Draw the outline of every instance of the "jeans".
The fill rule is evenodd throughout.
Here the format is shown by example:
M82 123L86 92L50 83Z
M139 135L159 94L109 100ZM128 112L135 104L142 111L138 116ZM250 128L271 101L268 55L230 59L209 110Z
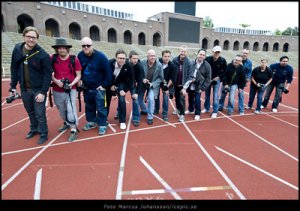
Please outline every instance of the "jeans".
M270 83L267 87L265 92L264 99L262 103L262 105L266 108L269 101L271 95L274 88L276 88L275 96L272 105L272 109L275 108L277 109L278 106L282 96L282 87L284 87L284 83L281 83L276 85L272 83Z
M184 96L180 93L183 87L184 86L175 86L175 96L174 94L175 98L176 107L179 111L181 116L182 115L185 115L185 96Z
M213 113L217 113L218 112L219 104L219 94L220 80L217 80L217 84L208 86L208 87L205 92L205 98L204 107L208 112L210 109L210 100L211 88L213 88Z
M168 113L169 101L169 96L164 92L166 91L162 91L163 95L163 100L162 109L163 109L162 113L162 117L168 117ZM159 92L158 97L159 98L155 99L155 112L159 113L157 112L159 112L160 104L160 94Z
M132 97L132 121L135 122L140 122L140 117L139 106L138 99L140 98L134 99ZM141 93L137 93L139 98L140 95L142 95ZM132 96L132 93L131 94Z
M233 113L234 107L234 102L235 92L237 88L237 87L236 83L235 85L231 85L230 87L229 96L228 113Z
M154 105L154 93L152 88L150 88L148 89L147 100L147 112L148 110L147 119L153 120L151 119L153 119Z
M227 91L225 94L224 89L224 84L222 84L221 92L220 96L221 95L220 99L219 100L219 108L223 109L225 101L225 100L227 93ZM229 101L228 99L228 103L227 108L229 105Z
M250 87L250 92L249 96L248 107L252 108L255 97L255 96L257 92L257 105L256 109L257 111L261 111L262 100L263 94L265 90L266 89L259 89L255 86L251 84Z
M46 95L45 98L43 102L36 102L35 97L40 93L33 91L25 90L21 90L21 95L24 107L26 110L29 117L30 123L30 130L32 131L39 132L41 136L47 136L48 134L48 130L46 114L46 108L45 104L47 99Z
M244 113L244 90L242 89L238 89L238 103L239 111L240 113Z
M190 88L188 92L189 104L188 109L191 113L192 112L195 110L195 115L200 115L201 109L201 99L200 101L201 95L201 91L190 90Z
M138 103L140 107L141 111L147 113L147 109L145 103L144 104L144 99L145 91L147 90L143 90L140 94L139 92L138 99Z
M94 122L98 124L98 126L107 126L107 110L106 91L104 90L87 90L85 91L84 92L84 98L85 106L86 120L89 122Z

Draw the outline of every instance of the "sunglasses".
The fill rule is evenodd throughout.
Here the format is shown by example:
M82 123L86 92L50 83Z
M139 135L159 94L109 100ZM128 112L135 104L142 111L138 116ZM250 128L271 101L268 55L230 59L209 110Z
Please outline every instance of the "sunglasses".
M82 48L89 48L93 45L86 44L88 45L82 45Z

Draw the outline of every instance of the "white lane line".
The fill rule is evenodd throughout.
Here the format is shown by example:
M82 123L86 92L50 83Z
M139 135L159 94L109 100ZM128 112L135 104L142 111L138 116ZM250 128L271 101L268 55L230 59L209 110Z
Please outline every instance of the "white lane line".
M234 184L221 168L211 156L206 150L200 142L195 136L192 132L188 127L185 122L183 124L188 132L189 132L195 142L200 148L213 165L227 182L234 191L238 196L239 198L244 200L246 199L245 197Z
M22 103L16 103L14 104L9 106L3 107L2 106L2 110L8 109L15 106L22 105L24 104ZM5 101L4 100L4 102L5 102ZM3 104L2 103L2 105L3 105Z
M182 198L178 195L174 189L169 186L167 182L160 177L160 175L147 163L140 155L140 160L150 172L166 189L168 193L169 192L172 196L173 195L174 198L178 200L182 200Z
M118 180L117 187L116 196L116 200L121 200L122 198L122 193L123 181L125 165L126 152L128 141L129 130L131 122L132 117L132 113L131 111L130 115L126 131L123 145L121 158L120 165Z
M111 126L113 125L109 124L108 125L113 132L116 133L116 130Z
M289 183L286 181L266 171L252 164L251 163L244 160L226 151L216 146L215 146L217 149L226 154L234 158L247 165L248 165L253 168L265 174L282 183L298 191L298 187Z
M281 152L294 160L298 162L298 158L295 157L290 154L277 146L274 144L268 141L262 137L252 131L244 126L237 122L231 118L228 117L228 119L244 129L245 130L252 134L263 141L264 142L268 144Z
M231 189L231 187L229 186L210 186L208 187L194 187L186 188L174 189L175 192L194 192L207 191L222 190ZM123 191L122 195L137 195L152 194L156 194L169 193L169 191L165 189L151 189L149 190L137 190L127 191Z
M34 200L40 200L41 189L42 175L42 168L37 172L36 176L36 180L34 192L34 197L33 195Z
M291 123L279 118L274 116L267 113L266 114L266 115L271 117L275 119L290 125L291 126L298 128L298 125L295 125ZM265 113L264 111L263 113Z
M162 121L167 123L169 125L176 128L175 124L170 123L169 121L165 121L156 115L153 115L154 117Z

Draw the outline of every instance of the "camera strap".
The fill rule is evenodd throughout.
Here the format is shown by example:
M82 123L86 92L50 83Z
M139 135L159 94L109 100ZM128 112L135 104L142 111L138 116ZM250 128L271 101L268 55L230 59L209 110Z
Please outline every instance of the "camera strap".
M68 112L66 109L66 113L65 111L66 114L66 118L65 116L66 119L66 123L67 122L71 124L75 124L76 122L75 114L74 113L74 109L72 103L71 96L71 92L68 93L71 106L72 110L72 113L74 117L74 121L72 121L68 120L68 115L67 117Z

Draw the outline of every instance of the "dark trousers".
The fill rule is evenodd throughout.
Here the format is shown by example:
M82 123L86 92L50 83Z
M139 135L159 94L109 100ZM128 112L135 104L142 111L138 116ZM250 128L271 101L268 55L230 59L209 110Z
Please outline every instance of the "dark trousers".
M270 83L267 87L265 92L264 99L262 103L262 105L266 108L269 101L269 100L274 88L276 89L275 96L272 105L272 109L274 108L278 109L277 108L281 100L282 94L282 88L284 87L284 83L276 84Z
M182 91L183 86L175 86L175 96L174 94L175 98L176 108L179 110L180 114L181 115L185 115L185 95L184 97L181 93L181 89Z
M46 105L47 96L45 96L45 100L42 102L36 102L35 97L40 93L33 91L21 90L21 94L24 107L26 110L28 114L30 122L30 130L39 132L42 136L47 136L48 134L48 130L46 114L46 108L45 103Z

